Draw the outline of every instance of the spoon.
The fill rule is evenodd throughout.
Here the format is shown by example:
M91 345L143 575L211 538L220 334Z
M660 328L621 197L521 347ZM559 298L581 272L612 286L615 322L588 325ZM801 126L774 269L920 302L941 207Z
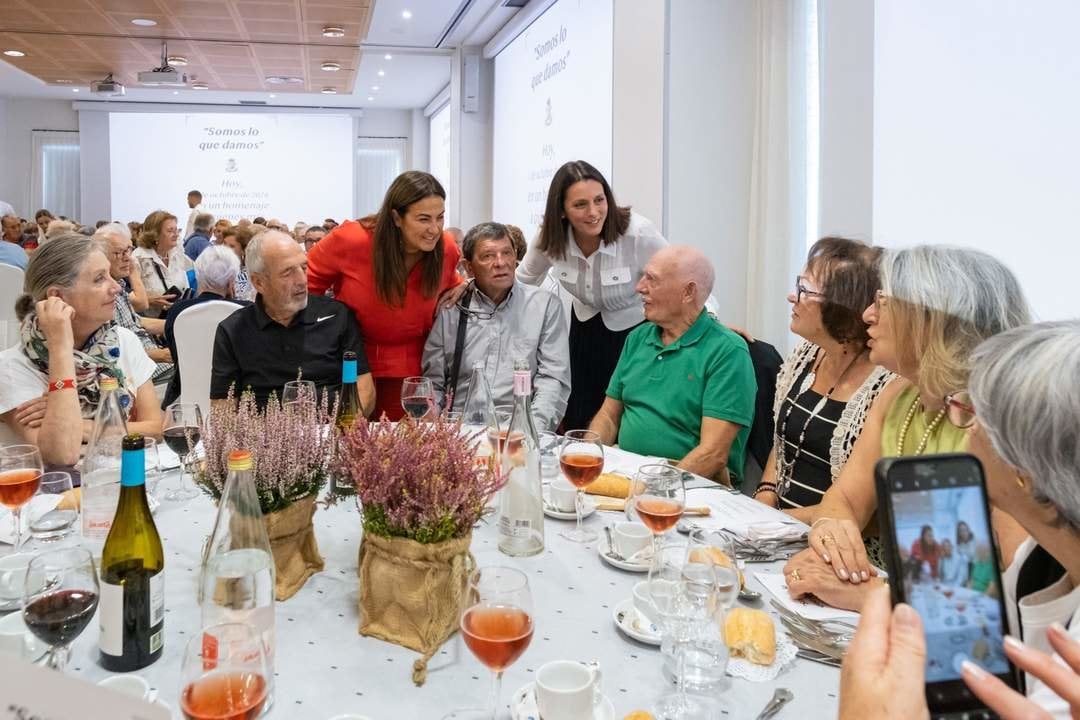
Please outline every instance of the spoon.
M762 596L760 592L748 588L744 586L740 588L738 598L744 602L751 603L759 601ZM736 566L740 574L745 577L745 559L736 559Z
M612 533L611 526L605 526L604 529L609 549L607 555L612 558L619 561L624 561L625 559L615 548Z
M773 697L758 716L756 720L768 720L776 715L784 705L793 700L794 696L792 692L785 688L779 688L775 690Z

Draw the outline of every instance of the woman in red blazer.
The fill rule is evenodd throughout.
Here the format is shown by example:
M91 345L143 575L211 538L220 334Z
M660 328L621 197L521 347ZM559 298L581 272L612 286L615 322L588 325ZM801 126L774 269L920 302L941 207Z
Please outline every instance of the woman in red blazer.
M422 350L433 321L439 295L463 282L455 270L461 255L451 236L443 232L445 190L431 174L412 170L399 175L389 187L378 215L342 223L312 248L308 255L308 290L319 295L332 288L335 298L352 309L358 320L367 358L376 386L375 418L401 419L400 389L404 377L420 375Z

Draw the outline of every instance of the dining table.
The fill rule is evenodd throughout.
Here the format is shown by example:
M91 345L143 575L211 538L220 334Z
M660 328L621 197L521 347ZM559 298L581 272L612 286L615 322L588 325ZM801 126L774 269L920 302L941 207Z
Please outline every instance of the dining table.
M327 720L346 713L376 720L410 718L439 720L455 708L485 706L490 691L491 673L466 649L458 632L429 661L426 682L417 688L411 679L416 652L359 633L358 552L362 536L361 517L354 497L315 511L314 529L325 564L292 598L276 603L276 651L273 660L274 689L272 706L264 717L283 720ZM483 521L474 529L471 549L478 565L509 565L526 573L532 591L534 635L527 651L504 673L498 718L517 718L509 704L516 691L532 682L539 667L550 661L565 659L600 663L603 691L620 719L634 710L648 710L655 699L673 688L662 672L663 658L659 648L633 640L616 627L612 609L632 596L632 587L646 575L614 568L599 558L604 532L595 543L577 544L559 535L574 522L545 518L545 548L540 554L520 559L499 553L495 522ZM182 657L186 643L201 631L197 588L203 548L216 518L215 504L202 495L184 502L162 501L154 514L165 552L165 637L163 654L155 663L138 671L177 719ZM779 687L787 688L795 697L776 717L805 720L837 717L839 672L836 668L797 658L772 681L758 682L729 677L722 687L707 696L715 718L755 718ZM98 664L98 635L96 620L74 643L67 673L95 683L111 675ZM769 595L753 576L755 571L781 572L782 562L747 564L747 586L761 591L764 597L750 606L772 613L778 633L784 631L768 602ZM712 489L715 507L733 506L751 500L699 477L689 484ZM614 448L606 448L607 465L629 473L648 459ZM597 511L583 522L596 531L626 518L621 513ZM148 482L157 498L179 479L176 470Z

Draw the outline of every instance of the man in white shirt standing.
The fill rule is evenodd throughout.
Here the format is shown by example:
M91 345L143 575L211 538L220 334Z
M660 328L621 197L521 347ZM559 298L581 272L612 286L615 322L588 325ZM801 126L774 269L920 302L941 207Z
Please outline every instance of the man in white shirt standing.
M190 237L194 230L194 225L196 217L204 212L201 205L202 195L199 190L191 190L187 196L187 203L190 210L184 233L181 237L186 239Z

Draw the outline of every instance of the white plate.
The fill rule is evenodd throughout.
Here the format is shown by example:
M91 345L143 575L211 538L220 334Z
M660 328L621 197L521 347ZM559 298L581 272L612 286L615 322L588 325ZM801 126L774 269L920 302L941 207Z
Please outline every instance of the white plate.
M576 511L571 511L567 512L556 509L555 506L550 503L548 490L546 487L543 492L544 514L548 517L559 520L576 520ZM589 496L586 496L583 503L583 510L582 519L587 518L596 512L596 500Z
M535 683L529 683L514 693L511 702L511 716L513 720L541 720L535 699ZM604 694L601 700L600 706L594 716L594 720L615 720L616 716L613 702Z
M628 598L615 606L613 613L613 620L618 628L625 634L633 639L646 644L656 646L661 646L661 638L660 629L641 615L634 606L632 598Z
M631 572L644 573L648 572L651 566L651 562L640 563L623 560L618 560L608 554L609 547L606 538L601 535L597 542L597 547L598 553L601 559L608 564L614 567Z

